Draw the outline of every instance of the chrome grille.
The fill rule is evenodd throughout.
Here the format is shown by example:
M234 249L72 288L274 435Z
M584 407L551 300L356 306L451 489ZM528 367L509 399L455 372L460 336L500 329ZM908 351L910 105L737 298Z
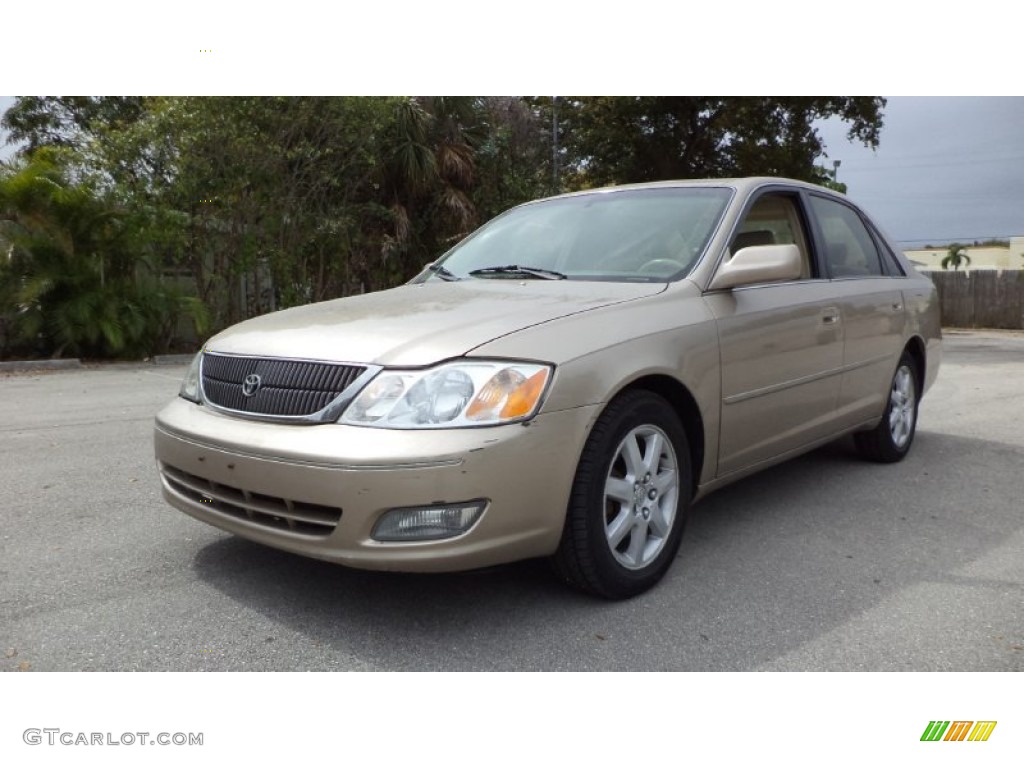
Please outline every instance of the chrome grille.
M209 353L204 354L202 364L202 383L205 400L213 405L245 413L271 416L300 417L315 414L328 406L365 371L365 367L334 363L226 355ZM248 396L242 392L246 378L254 374L260 378L260 384L255 394Z
M338 508L296 501L257 493L208 480L163 463L160 467L164 479L169 487L182 496L206 508L236 519L247 521L269 528L316 536L327 536L334 530L341 518L342 510Z

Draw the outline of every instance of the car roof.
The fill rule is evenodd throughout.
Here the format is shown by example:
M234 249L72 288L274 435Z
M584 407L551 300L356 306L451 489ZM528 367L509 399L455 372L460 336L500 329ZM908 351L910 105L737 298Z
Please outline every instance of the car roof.
M570 192L533 201L534 202L596 194L613 194L620 191L669 188L702 187L722 187L734 189L738 192L745 193L762 186L773 184L826 192L830 194L840 194L821 186L805 181L781 177L757 176L759 177L686 179L660 181L606 186Z

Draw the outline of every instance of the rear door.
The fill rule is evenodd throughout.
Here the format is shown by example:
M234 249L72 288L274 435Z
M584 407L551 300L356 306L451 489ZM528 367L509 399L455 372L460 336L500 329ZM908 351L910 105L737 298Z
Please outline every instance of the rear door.
M835 294L845 330L843 371L837 403L837 415L841 427L853 426L881 417L889 394L890 384L904 345L906 322L906 312L900 286L905 282L898 263L855 208L833 198L811 194L809 200L815 223L814 236L819 240L829 276L836 290Z

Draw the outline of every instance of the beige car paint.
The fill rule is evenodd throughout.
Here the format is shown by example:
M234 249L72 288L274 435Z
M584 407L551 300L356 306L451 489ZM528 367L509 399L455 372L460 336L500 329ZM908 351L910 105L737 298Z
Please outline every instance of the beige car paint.
M874 417L883 409L888 394L887 385L891 380L895 364L905 344L906 314L901 290L891 277L833 281L843 288L838 303L843 323L844 341L843 373L837 410L841 427L854 426Z
M562 524L551 512L551 499L565 497L571 484L576 438L593 418L597 405L541 415L528 423L479 429L404 431L342 425L293 426L230 418L179 399L162 410L154 433L158 460L229 488L343 509L339 525L330 536L320 538L268 528L218 513L175 493L164 478L164 496L171 504L197 518L237 534L285 550L355 566L391 570L454 570L530 557L556 548ZM478 524L465 535L450 540L386 544L371 540L370 532L379 515L388 509L418 505L436 500L465 501L486 497L491 503Z
M605 306L656 294L666 289L663 283L631 283L558 281L544 284L534 280L474 280L461 282L409 284L388 290L289 309L254 318L220 333L209 341L206 347L223 353L318 360L331 360L394 366L423 366L460 355L483 340L499 337L526 327Z
M716 317L721 347L721 437L718 473L725 475L834 433L835 406L839 391L843 357L843 336L830 282L818 280L738 288L731 291L708 294L705 299Z
M696 461L697 496L857 428L870 427L880 419L898 357L908 344L919 344L925 355L924 389L934 381L942 349L934 287L895 252L907 276L840 280L812 279L762 283L715 291L709 289L750 198L761 190L807 190L830 195L814 185L769 179L666 182L657 186L708 184L734 189L734 197L703 256L686 278L667 283L512 280L436 281L280 312L240 324L211 339L206 348L219 352L397 366L424 366L459 357L535 360L554 364L554 376L539 414L527 423L466 429L398 430L330 424L295 426L231 417L181 399L174 400L157 417L155 439L157 460L216 483L269 496L343 508L341 522L331 535L320 538L274 530L218 513L175 492L164 479L164 496L172 505L205 522L274 547L358 567L418 571L463 569L551 554L558 545L576 466L590 428L607 403L630 386L649 386L671 394L683 410L691 404L701 437L691 451ZM490 500L481 520L463 536L442 541L383 543L370 539L371 526L388 508L457 501Z

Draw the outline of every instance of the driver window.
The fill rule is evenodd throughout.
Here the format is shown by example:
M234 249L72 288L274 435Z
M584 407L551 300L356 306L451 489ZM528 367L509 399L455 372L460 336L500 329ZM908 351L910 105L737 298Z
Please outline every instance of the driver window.
M766 194L757 199L746 215L730 245L730 257L741 249L752 246L794 244L799 248L802 262L801 279L808 279L812 274L806 235L794 199L781 194Z

